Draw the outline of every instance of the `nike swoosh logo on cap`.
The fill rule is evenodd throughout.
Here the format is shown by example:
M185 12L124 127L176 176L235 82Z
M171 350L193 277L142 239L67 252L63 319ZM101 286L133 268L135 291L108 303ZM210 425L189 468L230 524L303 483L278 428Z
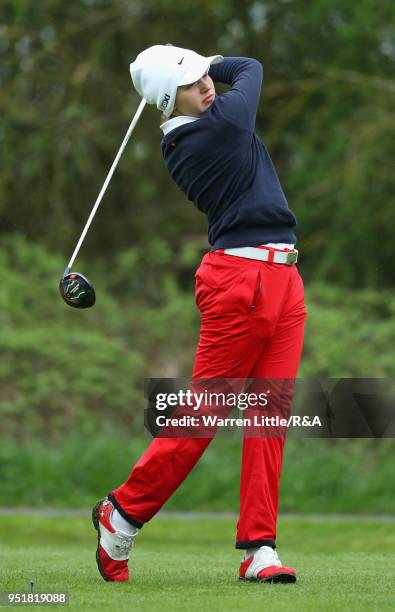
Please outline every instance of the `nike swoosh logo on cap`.
M178 61L178 65L181 65L183 61L184 57L183 57L179 63Z

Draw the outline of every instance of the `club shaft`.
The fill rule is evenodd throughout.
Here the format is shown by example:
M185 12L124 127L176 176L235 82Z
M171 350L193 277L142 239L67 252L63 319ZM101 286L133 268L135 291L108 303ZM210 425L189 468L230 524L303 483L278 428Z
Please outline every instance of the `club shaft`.
M99 194L93 207L83 231L66 269L66 270L70 270L77 256L84 239L99 206L121 156L125 148L137 122L143 110L146 103L146 101L143 97L130 125L113 163L109 171Z

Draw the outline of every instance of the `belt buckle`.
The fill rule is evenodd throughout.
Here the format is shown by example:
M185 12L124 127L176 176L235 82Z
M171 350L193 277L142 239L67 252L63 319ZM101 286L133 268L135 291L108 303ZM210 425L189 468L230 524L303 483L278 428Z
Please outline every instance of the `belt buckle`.
M296 263L298 258L298 252L296 249L295 251L287 253L286 262L286 264L290 265Z

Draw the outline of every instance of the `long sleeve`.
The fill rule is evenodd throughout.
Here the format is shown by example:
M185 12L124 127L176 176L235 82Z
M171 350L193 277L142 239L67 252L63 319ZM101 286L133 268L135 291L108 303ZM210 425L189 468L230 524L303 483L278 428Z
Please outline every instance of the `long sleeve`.
M165 135L162 144L163 156L170 175L183 192L208 219L208 238L213 250L244 246L256 246L271 242L295 244L296 238L293 229L297 221L288 204L269 154L264 144L255 132L255 123L262 85L263 71L262 65L256 59L229 57L222 62L211 67L209 73L215 83L222 82L230 86L226 93L217 96L200 118L180 125Z
M252 131L255 129L256 115L261 92L263 77L263 67L261 63L255 59L243 57L226 57L221 63L211 65L209 73L214 82L222 82L231 86L230 90L217 98L216 103L217 108L224 118L242 128Z

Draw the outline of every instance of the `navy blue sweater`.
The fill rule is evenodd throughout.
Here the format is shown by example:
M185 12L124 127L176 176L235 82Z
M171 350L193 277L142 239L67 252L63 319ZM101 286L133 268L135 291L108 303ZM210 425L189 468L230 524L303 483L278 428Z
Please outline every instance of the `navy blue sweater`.
M209 74L213 80L231 85L230 89L224 94L216 97L212 105L197 120L177 127L164 136L161 143L164 160L171 176L186 195L208 218L208 239L213 250L224 247L254 246L270 242L296 243L296 237L292 229L296 224L296 218L289 208L274 167L266 147L255 133L256 114L261 92L263 71L261 63L254 59L239 57L226 57L223 62L211 66Z

